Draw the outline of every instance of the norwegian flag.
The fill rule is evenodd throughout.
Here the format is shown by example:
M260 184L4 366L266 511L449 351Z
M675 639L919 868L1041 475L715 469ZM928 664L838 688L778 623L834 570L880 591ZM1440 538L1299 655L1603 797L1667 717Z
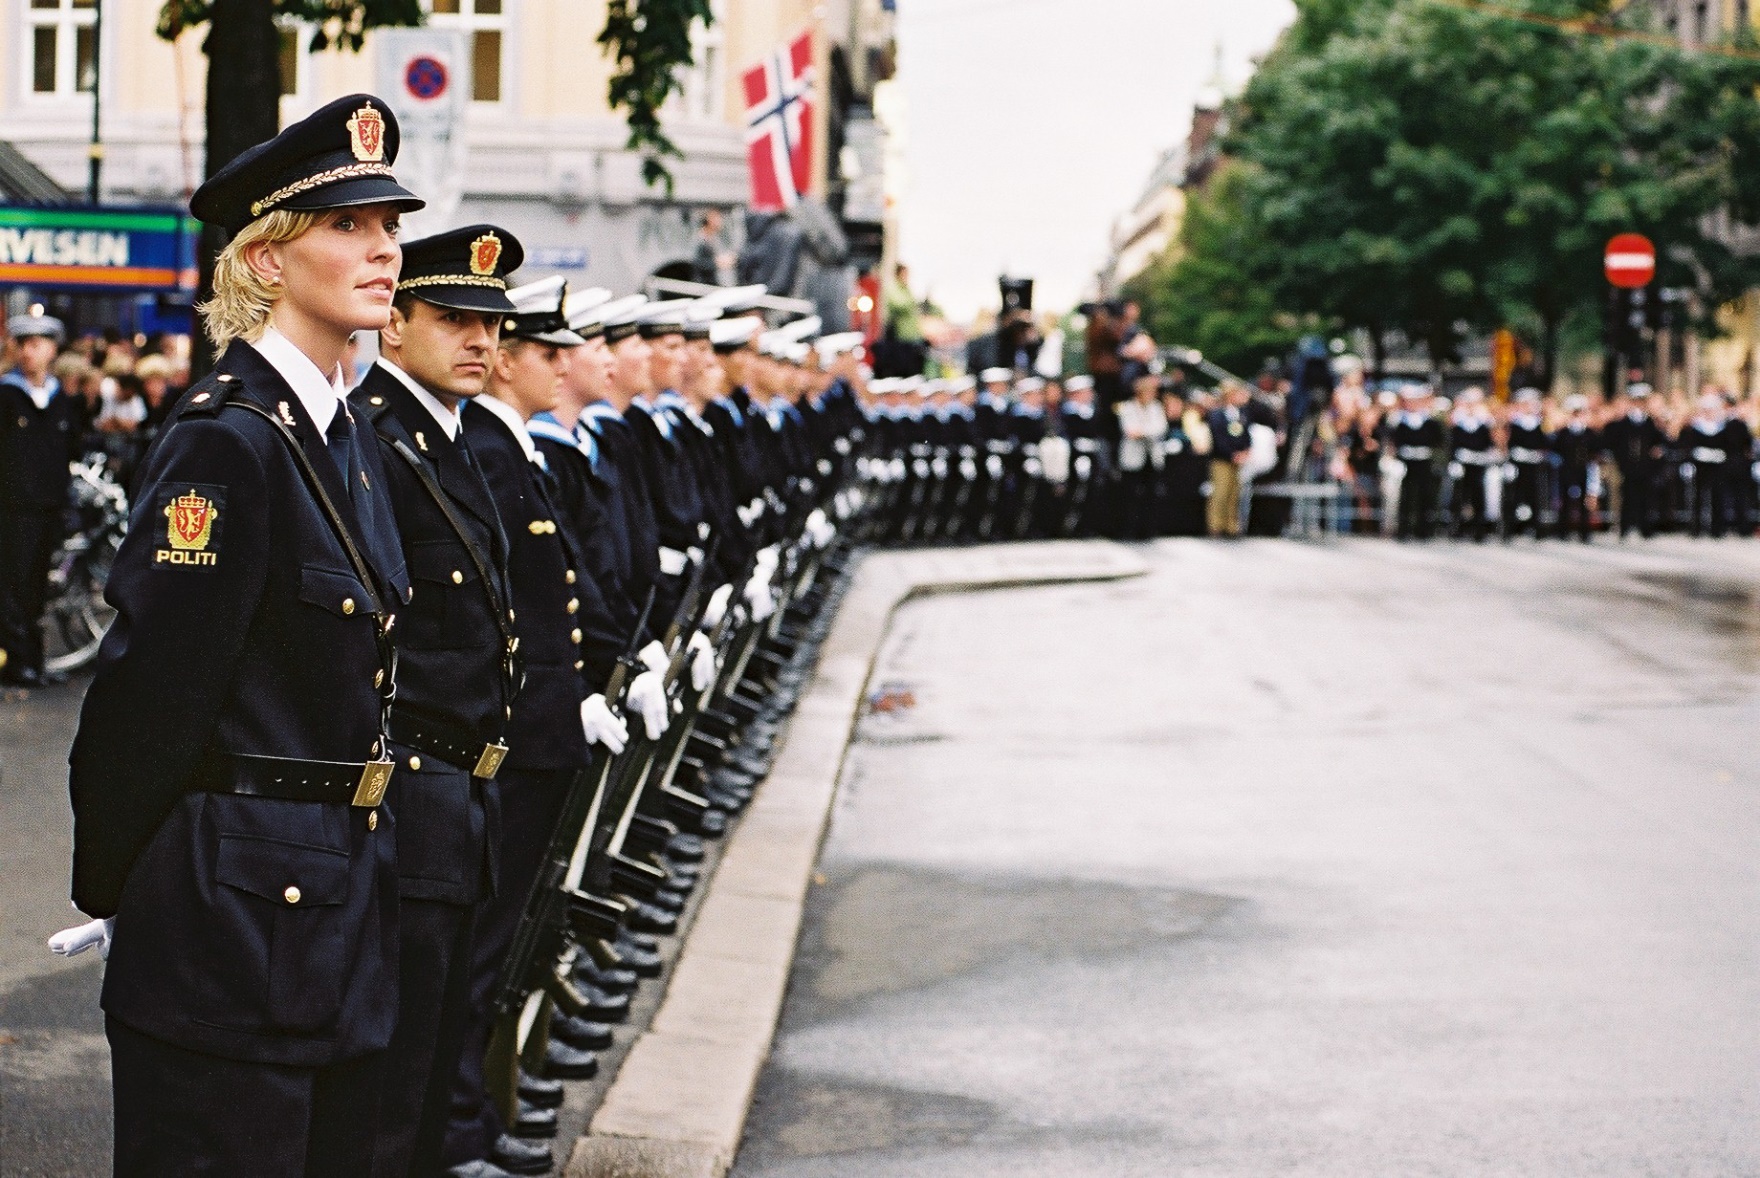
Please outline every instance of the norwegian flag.
M814 67L812 35L810 29L742 75L747 105L747 137L752 211L767 212L780 211L794 207L811 184Z

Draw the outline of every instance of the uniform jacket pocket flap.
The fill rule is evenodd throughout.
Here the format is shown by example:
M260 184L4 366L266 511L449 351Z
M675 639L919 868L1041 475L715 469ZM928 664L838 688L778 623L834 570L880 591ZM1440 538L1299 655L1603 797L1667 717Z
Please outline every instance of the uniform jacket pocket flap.
M461 544L450 541L431 541L410 544L408 554L409 573L414 580L447 584L461 584L479 580L474 563Z
M370 607L368 596L360 581L351 573L310 565L300 568L299 598L303 602L320 607L340 616L349 616L358 612L365 613Z
M280 904L296 906L341 905L346 898L349 879L349 855L329 849L268 840L221 836L214 877L216 882Z

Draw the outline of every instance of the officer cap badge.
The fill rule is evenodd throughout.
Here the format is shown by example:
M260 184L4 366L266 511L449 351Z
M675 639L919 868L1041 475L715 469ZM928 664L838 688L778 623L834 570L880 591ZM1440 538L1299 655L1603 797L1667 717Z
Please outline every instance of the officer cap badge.
M352 152L356 160L363 162L380 162L384 156L385 134L385 121L379 111L370 104L364 104L347 121Z
M471 243L470 268L472 273L479 276L493 275L502 253L502 242L496 234L491 232L483 234Z

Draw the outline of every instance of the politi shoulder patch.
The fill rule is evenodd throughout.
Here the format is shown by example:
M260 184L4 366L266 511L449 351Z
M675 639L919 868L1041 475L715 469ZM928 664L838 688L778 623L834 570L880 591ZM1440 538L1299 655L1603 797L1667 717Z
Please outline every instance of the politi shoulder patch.
M154 548L152 567L159 570L212 571L218 566L225 513L226 488L215 484L166 484L156 491L154 518L155 538L162 542Z

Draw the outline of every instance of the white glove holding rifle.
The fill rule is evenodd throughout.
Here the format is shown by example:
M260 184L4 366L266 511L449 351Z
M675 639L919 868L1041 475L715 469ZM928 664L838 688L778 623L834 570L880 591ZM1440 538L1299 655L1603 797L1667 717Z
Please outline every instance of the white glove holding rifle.
M630 683L627 698L629 709L642 718L648 740L658 740L665 732L668 725L669 711L663 671L647 670L637 675Z
M691 678L693 689L700 694L715 680L719 670L714 650L706 634L699 630L693 633L688 644L691 653Z
M749 607L753 623L764 623L775 611L775 600L770 585L780 557L775 547L771 546L760 551L757 555L754 572L744 589L743 596Z
M602 745L613 755L621 754L625 749L628 738L627 722L611 710L603 694L593 694L581 704L581 719L584 735L589 745L596 744Z
M815 509L806 519L803 530L813 547L820 550L827 548L836 537L836 528L829 520L823 510Z
M711 631L722 623L731 600L734 587L730 584L722 584L711 594L704 613L703 626Z
M98 948L101 958L107 960L112 941L114 918L103 918L60 931L49 938L48 947L55 954L65 957L74 957L94 947Z
M664 646L657 640L652 640L638 652L638 660L649 670L664 676L670 662L670 658Z

